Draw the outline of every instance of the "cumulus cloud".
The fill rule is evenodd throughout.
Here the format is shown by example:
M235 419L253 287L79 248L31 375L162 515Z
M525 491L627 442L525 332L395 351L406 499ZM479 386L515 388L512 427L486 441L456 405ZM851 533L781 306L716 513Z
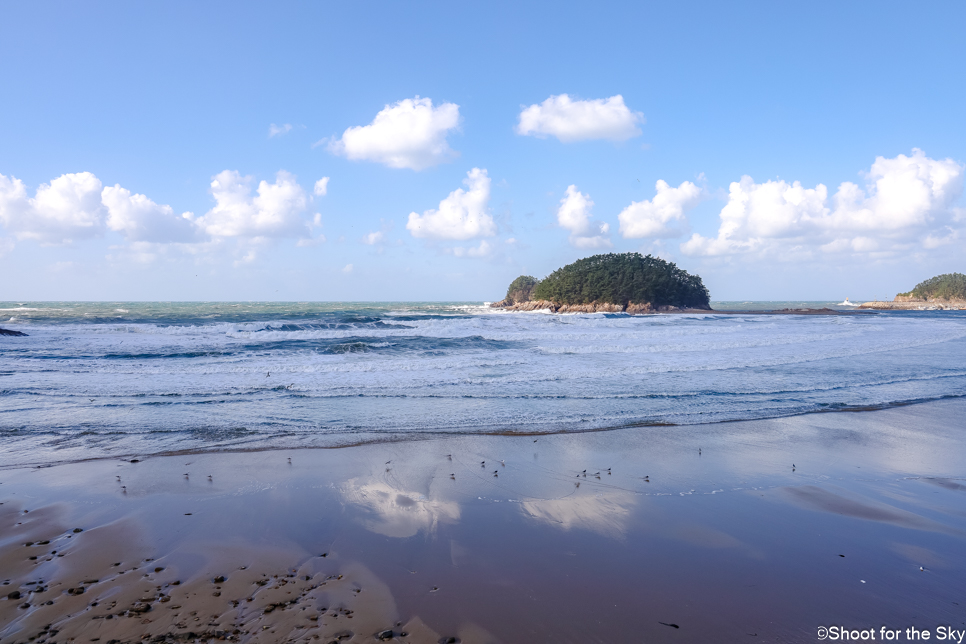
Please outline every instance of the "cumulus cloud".
M93 237L103 233L103 208L101 202L101 181L89 171L63 175L37 188L34 198L30 198L22 181L13 177L0 176L0 221L16 239L31 239L46 243L65 243L78 239Z
M656 196L650 201L633 202L618 215L621 235L625 238L658 238L675 237L682 234L682 228L687 223L685 212L695 206L701 200L702 190L693 183L686 181L676 188L671 187L667 182L659 179L656 183Z
M688 255L718 256L745 253L764 253L817 248L827 253L872 253L919 247L934 247L956 239L964 211L954 205L962 192L965 166L951 159L937 160L928 158L922 150L914 149L910 157L902 154L890 159L878 157L865 175L868 184L864 189L851 182L843 182L830 200L825 185L819 184L814 188L804 188L799 182L769 181L759 184L747 176L730 185L728 202L720 213L721 222L717 237L710 238L695 234L680 247Z
M609 224L592 221L591 211L594 204L588 194L581 193L575 185L570 185L567 189L564 197L561 201L557 213L558 224L570 232L569 242L577 248L604 248L612 245L607 235L609 231Z
M129 242L189 242L199 240L198 231L194 224L192 212L176 215L170 205L160 205L141 194L134 194L118 185L104 188L101 194L101 200L107 211L106 225L109 229L123 234Z
M313 191L316 196L325 196L327 193L327 188L329 181L330 177L323 177L314 184L314 189Z
M362 237L362 243L369 245L374 245L379 244L385 241L385 234L382 230L368 233Z
M633 112L625 105L622 95L616 95L605 99L573 100L567 93L550 97L540 104L531 105L522 109L516 131L519 135L530 135L539 137L554 136L563 142L596 139L623 141L641 134L639 126L645 121L641 112Z
M291 124L287 123L280 126L275 124L276 123L271 123L269 127L269 138L280 136L286 134L294 128Z
M448 250L455 256L460 257L481 258L490 256L494 250L494 246L485 239L480 241L479 245L475 247L464 247L458 246Z
M491 181L485 169L473 168L464 180L467 189L456 189L440 202L438 209L428 210L421 215L414 212L410 213L406 227L414 237L421 238L457 240L466 240L478 237L492 236L496 234L496 226L492 217L487 211L490 194Z
M305 192L291 173L281 170L277 173L275 182L270 184L263 180L258 185L256 197L251 194L252 176L243 176L236 171L225 170L213 178L210 191L216 202L215 207L198 219L198 224L210 235L217 237L299 237L307 235L308 227L300 216L307 206L307 198Z
M444 103L434 108L431 99L417 96L384 107L369 125L350 127L343 134L341 138L330 142L328 148L332 153L343 156L351 160L363 160L381 163L393 168L408 168L418 171L455 158L459 154L450 148L446 139L449 132L459 126L459 106L452 103Z

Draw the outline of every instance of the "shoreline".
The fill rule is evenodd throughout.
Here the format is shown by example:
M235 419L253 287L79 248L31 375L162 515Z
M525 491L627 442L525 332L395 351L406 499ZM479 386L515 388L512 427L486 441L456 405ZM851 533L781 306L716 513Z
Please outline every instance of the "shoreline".
M204 448L173 450L154 453L134 452L115 454L107 454L80 459L45 462L30 462L13 465L0 463L0 472L24 469L41 469L76 464L104 461L131 462L141 462L149 459L214 454L251 454L265 452L316 450L337 450L359 448L368 446L455 439L463 437L515 437L526 438L601 433L657 427L695 428L740 423L772 421L816 414L863 413L928 404L939 401L966 399L966 395L949 394L935 398L904 400L874 405L858 405L843 407L813 409L794 413L756 418L731 419L712 422L686 424L662 421L626 423L622 425L550 431L523 431L503 429L488 431L463 432L431 431L407 434L405 438L389 436L341 444L325 445Z
M469 643L529 641L736 641L755 633L766 640L813 641L818 625L871 623L926 629L963 620L956 602L966 590L966 440L961 429L966 400L958 397L856 414L810 414L763 420L533 436L465 435L343 448L169 455L131 463L111 459L0 472L0 642L46 641L182 642L193 638L253 642L434 642L450 637Z

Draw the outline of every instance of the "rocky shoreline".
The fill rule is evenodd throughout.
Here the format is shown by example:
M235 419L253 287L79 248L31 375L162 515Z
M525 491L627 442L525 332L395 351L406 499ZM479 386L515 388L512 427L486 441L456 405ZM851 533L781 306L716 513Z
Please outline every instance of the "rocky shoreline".
M27 336L27 334L19 331L11 330L0 328L0 336L12 336L23 337Z
M898 296L893 302L881 301L866 302L858 306L859 309L888 310L916 310L920 311L939 310L966 310L966 301L958 300L931 300L915 299Z
M559 304L546 300L533 300L521 302L506 299L498 302L491 303L489 307L512 311L537 311L548 310L553 313L626 313L632 315L679 312L710 312L711 308L684 308L668 305L653 307L650 302L640 303L628 303L625 307L624 305L605 302L594 302L586 304Z

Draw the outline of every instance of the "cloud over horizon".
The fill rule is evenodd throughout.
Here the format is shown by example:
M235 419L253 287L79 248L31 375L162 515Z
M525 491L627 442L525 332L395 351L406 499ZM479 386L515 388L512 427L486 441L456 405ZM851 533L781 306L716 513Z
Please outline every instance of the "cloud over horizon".
M278 171L275 182L271 184L264 180L259 183L256 196L251 196L251 184L254 179L250 176L243 176L237 171L225 170L214 177L210 185L210 191L217 205L198 219L198 225L207 233L215 237L299 237L308 235L307 224L299 215L307 208L307 196L292 174L283 170Z
M28 197L26 186L18 179L0 174L0 223L19 240L31 239L46 244L62 244L103 234L104 227L100 180L90 172L63 174L47 184L40 184L32 198Z
M406 168L418 171L449 161L457 157L459 153L451 149L446 139L450 131L458 128L460 120L459 106L453 103L444 103L434 107L431 99L417 96L384 107L368 125L348 127L340 139L329 142L328 149L331 153L357 161L369 161L383 164L392 168Z
M321 226L320 215L311 223L301 217L308 204L306 193L291 174L283 170L278 172L274 183L260 182L255 196L251 195L252 177L226 170L212 178L210 191L216 202L216 206L199 218L188 212L178 215L171 206L156 203L145 195L134 193L118 184L102 188L101 180L89 172L64 174L38 187L33 198L21 180L0 174L0 222L10 235L2 244L9 251L15 240L32 240L45 245L58 245L103 236L108 232L117 232L143 257L149 245L157 255L161 244L198 244L221 238L253 239L279 237L310 237L311 225ZM328 178L324 177L315 185L315 195L325 195Z
M798 181L770 180L760 184L747 175L730 184L728 201L719 215L721 221L717 236L709 238L696 233L681 246L681 251L690 256L781 255L811 253L816 249L826 253L871 253L886 254L901 250L934 248L955 241L966 218L966 213L954 205L962 193L965 166L951 159L939 160L928 158L922 150L913 149L911 156L900 154L893 158L877 157L869 171L864 173L867 183L864 189L853 182L843 182L830 200L827 187L820 183L814 188L804 188Z
M591 211L594 203L587 194L581 193L573 183L566 190L556 214L558 225L570 232L569 241L574 247L584 249L610 248L612 244L608 236L610 224L592 221Z
M479 237L492 236L496 234L496 224L487 210L489 201L491 181L486 169L472 168L463 182L468 189L457 188L441 201L438 208L425 211L422 216L413 211L409 215L406 227L415 238L463 241Z
M702 190L692 182L684 181L676 188L671 187L666 181L658 180L655 185L656 196L651 200L633 202L618 215L621 235L626 239L678 237L683 233L683 228L687 226L687 219L685 213L696 205L702 197Z
M515 130L519 135L540 137L555 136L563 143L599 139L617 141L623 141L643 134L639 126L645 122L644 114L631 111L625 104L621 94L604 99L584 100L574 100L567 94L551 95L542 103L522 108Z

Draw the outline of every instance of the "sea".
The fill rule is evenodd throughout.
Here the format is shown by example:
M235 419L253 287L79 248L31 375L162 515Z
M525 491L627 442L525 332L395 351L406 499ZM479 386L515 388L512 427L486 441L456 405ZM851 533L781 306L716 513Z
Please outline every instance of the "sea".
M334 447L377 441L406 441L448 434L490 433L532 435L660 425L681 426L812 413L857 411L966 395L966 311L858 311L829 302L712 302L713 312L657 315L524 313L499 311L479 302L290 303L272 302L0 302L0 327L26 332L27 337L0 337L0 468L39 466L104 457L134 459L158 454L306 447ZM840 310L842 315L768 314L769 310L826 307Z

